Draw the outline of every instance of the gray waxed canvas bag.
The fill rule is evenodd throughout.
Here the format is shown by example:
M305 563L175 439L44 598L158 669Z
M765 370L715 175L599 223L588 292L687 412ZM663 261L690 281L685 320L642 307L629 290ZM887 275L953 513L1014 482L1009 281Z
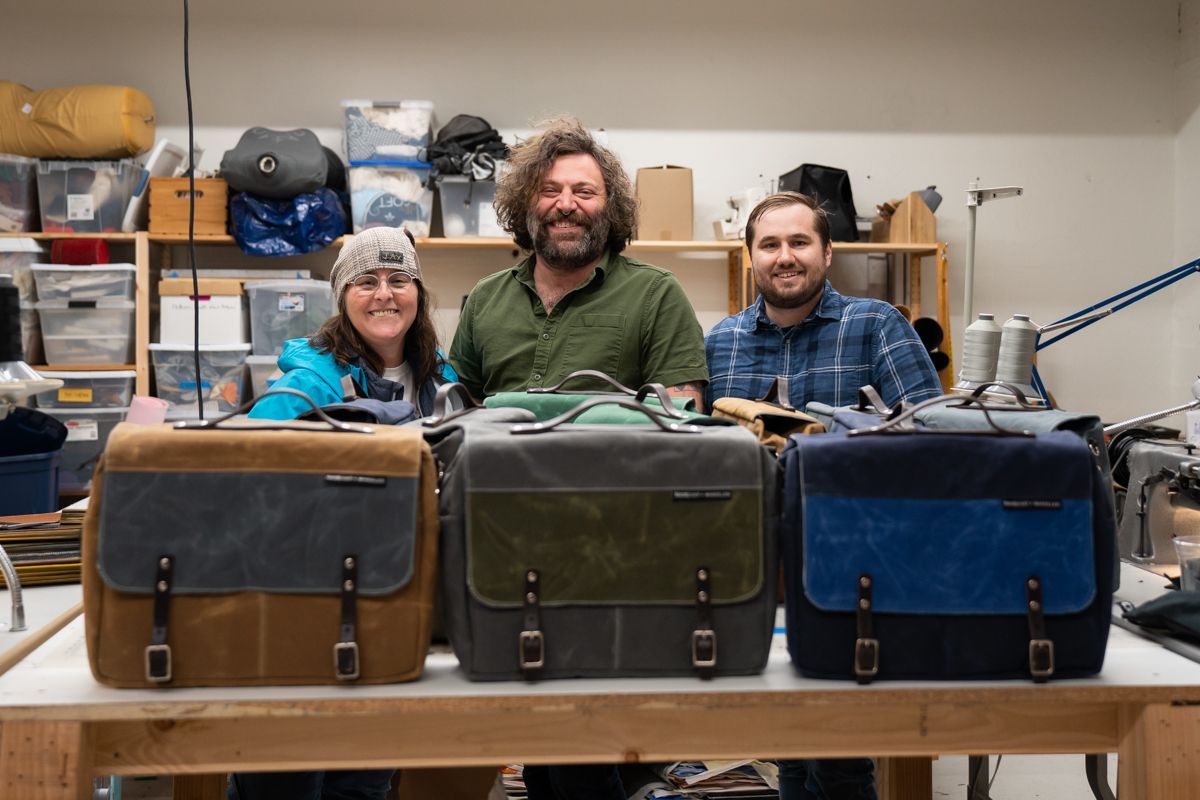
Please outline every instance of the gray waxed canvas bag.
M554 420L519 424L471 421L471 414L442 425L430 440L442 474L440 488L442 599L450 643L470 680L577 677L756 674L766 665L776 610L778 469L774 455L743 427L697 427L648 413L645 426L571 424L569 419L603 403L637 411L640 405L627 399L597 398Z

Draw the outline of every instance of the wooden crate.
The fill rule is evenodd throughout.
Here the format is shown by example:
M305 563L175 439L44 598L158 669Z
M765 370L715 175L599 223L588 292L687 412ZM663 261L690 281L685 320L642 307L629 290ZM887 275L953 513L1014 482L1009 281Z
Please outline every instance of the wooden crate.
M150 215L149 231L153 234L187 234L189 210L189 180L185 178L150 178ZM195 234L200 235L225 235L227 231L227 182L221 178L195 179Z

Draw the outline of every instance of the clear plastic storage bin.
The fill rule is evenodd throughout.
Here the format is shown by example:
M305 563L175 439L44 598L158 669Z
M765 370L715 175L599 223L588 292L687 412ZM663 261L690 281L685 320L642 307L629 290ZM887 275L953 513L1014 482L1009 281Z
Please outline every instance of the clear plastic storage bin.
M0 233L34 231L38 229L37 177L37 160L16 155L0 154Z
M44 370L39 373L45 378L63 380L63 387L36 395L36 402L39 409L92 407L101 408L120 408L129 406L132 398L136 373L132 371L54 371Z
M37 178L42 230L46 232L78 232L91 233L120 231L129 201L143 170L132 158L118 161L39 161Z
M46 408L45 413L55 417L66 425L68 432L63 448L60 475L60 490L75 490L88 488L97 461L105 446L112 429L125 418L129 408L88 408L68 409Z
M250 348L249 344L230 345L203 345L199 346L200 364L200 385L206 418L238 408L245 369L245 360ZM194 418L198 416L196 379L193 348L187 345L173 344L149 344L156 378L156 396L167 401L171 405L166 414L168 419Z
M425 237L429 235L434 192L426 186L432 165L419 162L399 162L369 166L352 166L349 170L348 183L351 195L353 231L356 233L371 227L404 227L416 237Z
M57 300L80 301L110 297L133 300L134 295L136 268L133 264L112 264L85 266L34 264L31 268L36 283L38 299L45 301Z
M273 355L248 355L245 362L249 368L250 376L250 387L253 397L259 397L269 389L274 375L278 370L277 357Z
M47 364L131 364L135 304L131 301L112 298L102 298L80 306L64 300L38 302L35 307L39 315Z
M18 289L21 308L31 308L36 299L35 282L31 268L39 259L43 251L42 247L32 238L19 237L0 239L0 275L10 275Z
M284 343L289 339L312 336L333 313L332 289L328 282L312 280L289 280L285 281L249 281L243 286L249 297L251 337L254 355L277 355L281 353Z
M437 178L443 226L443 233L446 238L488 236L502 236L507 235L499 228L493 204L496 187L494 180L472 180L465 176L448 175Z
M433 125L433 105L432 101L410 100L389 102L365 100L346 100L341 103L344 107L346 152L349 162L373 161L414 161L421 158L421 152L430 142Z

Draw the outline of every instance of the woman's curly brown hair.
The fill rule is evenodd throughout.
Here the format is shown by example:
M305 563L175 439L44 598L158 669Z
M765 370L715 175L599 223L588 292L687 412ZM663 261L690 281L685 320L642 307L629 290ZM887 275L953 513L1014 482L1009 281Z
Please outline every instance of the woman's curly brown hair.
M615 154L599 145L577 118L561 117L543 123L544 131L537 136L511 148L507 170L498 180L494 205L500 226L512 235L517 245L526 250L532 250L534 243L529 227L529 211L535 204L542 178L558 157L566 155L587 154L596 159L605 183L606 200L603 212L609 224L607 251L620 253L633 237L637 223L637 200L630 180Z

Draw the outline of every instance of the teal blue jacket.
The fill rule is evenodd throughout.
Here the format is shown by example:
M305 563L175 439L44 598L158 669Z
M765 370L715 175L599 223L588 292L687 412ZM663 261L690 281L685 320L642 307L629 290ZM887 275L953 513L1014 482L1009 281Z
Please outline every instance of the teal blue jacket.
M287 340L277 363L283 374L270 388L289 388L304 392L319 406L343 402L342 378L347 374L352 378L360 396L384 400L393 400L396 384L377 375L360 359L359 363L341 364L329 353L322 353L312 346L307 338ZM292 395L267 396L249 411L249 417L267 419L294 419L312 408L301 399ZM445 362L443 354L438 350L440 372L418 388L417 409L418 417L432 413L433 398L438 385L458 380L454 370Z

